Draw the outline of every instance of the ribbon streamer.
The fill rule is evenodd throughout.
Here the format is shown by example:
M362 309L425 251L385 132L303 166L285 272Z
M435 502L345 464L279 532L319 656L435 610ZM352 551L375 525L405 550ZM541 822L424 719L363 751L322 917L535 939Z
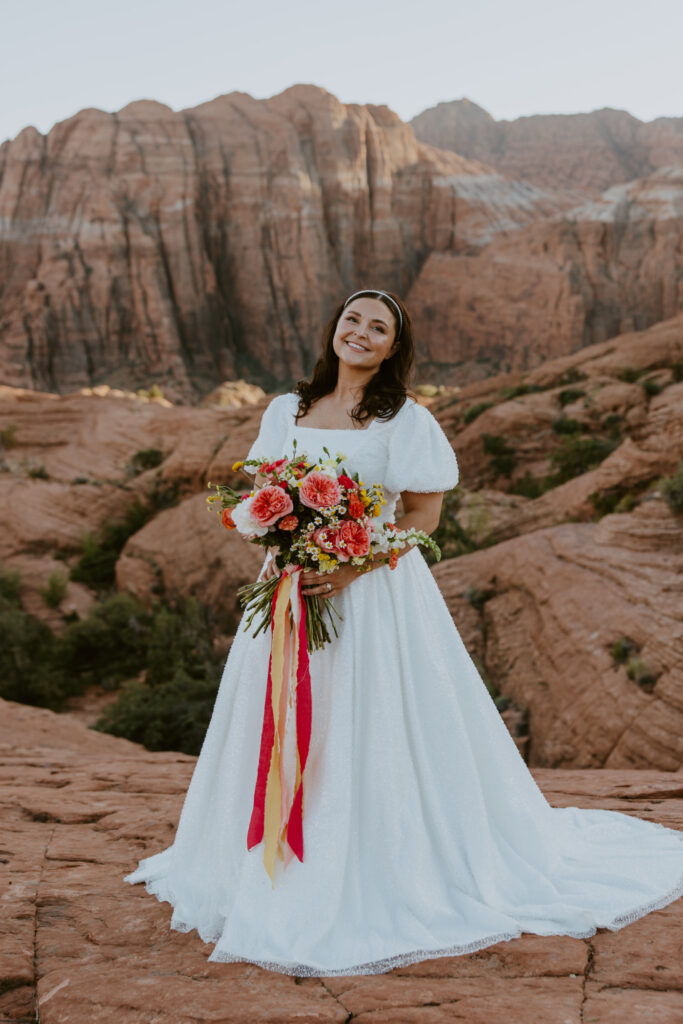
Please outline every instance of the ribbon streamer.
M263 861L274 888L275 859L279 856L286 868L295 854L303 862L303 778L310 742L312 712L311 685L306 630L306 602L301 590L301 566L286 566L274 591L271 609L271 642L259 760L247 845L248 850L265 838Z

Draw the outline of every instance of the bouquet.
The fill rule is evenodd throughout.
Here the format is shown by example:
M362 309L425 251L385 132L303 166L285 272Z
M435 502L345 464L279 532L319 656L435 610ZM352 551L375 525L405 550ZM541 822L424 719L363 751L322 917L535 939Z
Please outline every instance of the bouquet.
M386 503L381 483L366 486L356 473L351 476L338 470L347 457L339 451L333 458L326 447L321 448L327 458L313 461L305 454L297 456L295 438L292 457L267 461L252 459L235 462L233 471L250 465L268 480L264 485L241 495L227 485L213 484L217 493L206 498L208 503L220 501L219 519L227 529L235 528L252 543L276 549L275 562L279 569L314 569L321 574L332 573L340 563L351 563L361 572L370 570L377 561L387 561L390 569L396 568L399 548L418 543L431 547L439 561L440 549L430 535L414 528L399 530L394 522L374 523ZM270 626L273 596L280 577L275 576L238 588L241 605L251 612L246 626L259 616L254 636ZM342 618L328 597L304 594L308 624L306 634L308 650L319 649L332 639L323 615L328 615L334 634L338 635L332 612Z
M271 626L271 644L257 775L247 841L248 850L265 838L263 862L274 885L275 858L279 857L286 867L294 854L303 862L303 777L310 743L312 704L308 651L322 647L332 639L323 616L328 615L334 634L338 636L332 612L341 617L328 598L302 593L301 572L312 568L323 574L334 572L340 563L352 564L360 572L370 570L375 561L387 561L391 570L396 566L400 547L422 543L432 548L439 560L440 550L427 532L414 529L399 530L395 523L376 521L386 503L380 483L367 486L358 476L338 471L346 456L339 451L334 458L324 446L325 459L311 460L306 453L297 456L295 439L292 457L265 461L251 458L234 463L233 471L248 466L265 477L267 482L243 495L226 485L214 484L217 493L207 497L207 503L220 502L219 519L227 529L236 529L252 543L274 548L281 574L238 588L241 603L250 611L247 627L260 616L254 635Z

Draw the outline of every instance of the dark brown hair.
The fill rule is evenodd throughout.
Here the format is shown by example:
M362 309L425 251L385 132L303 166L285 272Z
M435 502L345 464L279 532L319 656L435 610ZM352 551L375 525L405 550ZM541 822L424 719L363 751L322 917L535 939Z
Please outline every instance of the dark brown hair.
M407 311L401 300L391 292L386 292L401 310L404 324L392 343L399 342L399 346L393 354L383 360L373 377L366 384L362 398L351 411L352 419L362 425L369 417L393 418L402 406L408 394L414 396L407 385L414 358L414 349L411 320ZM344 309L344 301L338 305L322 333L322 351L313 369L310 381L303 379L297 381L294 390L299 397L299 404L296 418L304 416L315 402L335 389L338 378L339 358L334 350L333 341L338 321ZM381 300L390 311L397 331L399 327L396 311L382 294L372 289L364 289L354 298L366 295Z

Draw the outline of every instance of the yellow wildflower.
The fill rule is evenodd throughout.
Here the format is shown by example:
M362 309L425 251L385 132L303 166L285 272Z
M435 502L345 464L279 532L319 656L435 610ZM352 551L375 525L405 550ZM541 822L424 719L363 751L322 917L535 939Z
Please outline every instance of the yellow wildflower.
M233 471L235 471L239 469L244 465L244 461L242 460L243 461L238 461L234 463L232 467Z

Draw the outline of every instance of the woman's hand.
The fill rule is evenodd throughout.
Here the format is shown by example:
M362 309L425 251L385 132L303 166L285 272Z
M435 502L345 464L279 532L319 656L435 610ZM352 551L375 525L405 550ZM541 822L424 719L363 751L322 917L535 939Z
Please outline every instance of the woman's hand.
M330 598L334 597L356 579L360 574L355 567L346 563L338 565L332 572L320 573L315 570L305 570L301 574L302 593L306 596L320 595L321 597Z

